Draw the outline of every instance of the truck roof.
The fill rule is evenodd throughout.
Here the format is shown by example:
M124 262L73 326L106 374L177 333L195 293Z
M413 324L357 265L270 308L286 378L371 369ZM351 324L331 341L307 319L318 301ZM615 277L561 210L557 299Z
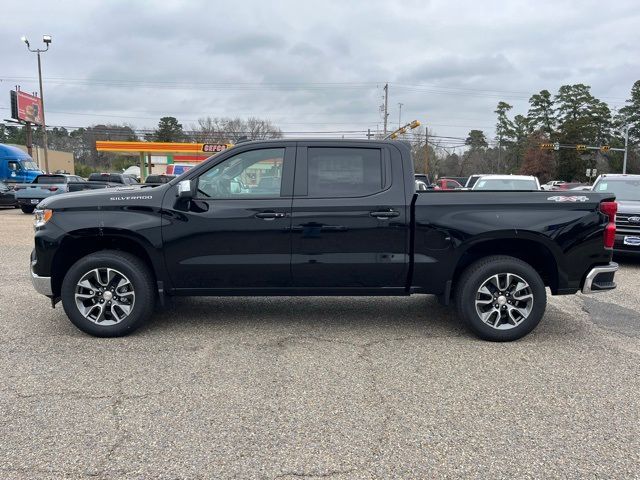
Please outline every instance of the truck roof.
M31 160L31 157L27 153L16 147L9 145L4 144L0 144L0 158L12 158L27 159Z
M243 141L234 145L231 148L254 144L276 143L289 142L302 142L325 143L386 143L394 145L401 145L405 147L410 146L405 140L379 139L353 138L346 139L344 138L333 138L327 137L323 138L295 137L290 138L268 139L263 139Z

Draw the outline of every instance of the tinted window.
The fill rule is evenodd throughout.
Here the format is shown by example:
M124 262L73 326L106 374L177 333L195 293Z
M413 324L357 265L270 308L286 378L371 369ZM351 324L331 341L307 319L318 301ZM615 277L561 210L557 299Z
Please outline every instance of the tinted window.
M213 167L198 178L198 196L206 198L274 198L280 196L285 149L280 147L270 149L254 150L240 153Z
M65 181L65 177L63 176L38 176L35 181L34 183L41 184L57 184L66 183Z
M369 195L380 191L384 188L383 175L383 168L381 150L377 149L357 148L308 148L308 196L313 197L352 197Z
M91 175L90 173L89 180L92 181L108 181L112 180L109 174L105 173L105 174L96 173L92 173Z
M471 176L467 181L465 185L465 187L470 188L474 186L477 181L480 177L478 176Z

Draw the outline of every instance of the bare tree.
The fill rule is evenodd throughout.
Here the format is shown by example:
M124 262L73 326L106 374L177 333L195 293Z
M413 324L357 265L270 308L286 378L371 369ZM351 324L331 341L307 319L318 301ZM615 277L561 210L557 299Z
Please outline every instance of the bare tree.
M253 117L247 119L233 118L205 117L207 118L200 118L197 125L192 125L192 137L194 141L205 143L237 143L240 139L245 138L252 140L258 140L276 138L282 138L282 131L270 121Z

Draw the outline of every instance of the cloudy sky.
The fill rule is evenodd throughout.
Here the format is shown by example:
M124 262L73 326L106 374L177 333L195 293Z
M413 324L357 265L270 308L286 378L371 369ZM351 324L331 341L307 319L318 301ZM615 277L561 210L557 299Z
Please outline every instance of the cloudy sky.
M438 135L461 136L476 127L493 136L495 104L502 99L514 105L514 113L525 113L530 94L545 88L553 92L562 84L584 83L592 86L592 93L614 108L623 104L634 81L640 79L640 4L637 0L583 1L376 1L209 1L203 0L49 1L3 2L0 18L0 99L1 118L9 117L9 90L19 83L25 91L37 90L36 59L18 39L25 33L35 47L44 33L53 35L52 49L43 56L47 124L73 127L124 122L141 129L154 127L160 115L175 115L187 129L201 116L257 116L270 119L287 132L346 131L348 136L382 128L381 104L383 83L390 82L389 125L397 126L400 101L403 120L421 119Z

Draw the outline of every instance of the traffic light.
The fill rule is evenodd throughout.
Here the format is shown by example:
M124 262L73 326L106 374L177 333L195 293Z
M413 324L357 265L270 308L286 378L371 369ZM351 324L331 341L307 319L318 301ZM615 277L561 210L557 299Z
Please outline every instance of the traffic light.
M413 129L414 129L420 126L421 125L420 121L416 120L413 120L409 125L410 128Z
M603 145L600 147L600 151L603 153L607 152L609 151L611 147L608 145Z
M587 146L583 144L578 144L580 145L576 145L576 150L579 151L585 151L587 150Z
M402 135L406 133L406 128L404 127L402 127L391 134L390 138L393 139L397 138L400 135Z
M541 145L540 143L540 148L544 150L549 150L554 149L554 144L552 143L542 143Z

